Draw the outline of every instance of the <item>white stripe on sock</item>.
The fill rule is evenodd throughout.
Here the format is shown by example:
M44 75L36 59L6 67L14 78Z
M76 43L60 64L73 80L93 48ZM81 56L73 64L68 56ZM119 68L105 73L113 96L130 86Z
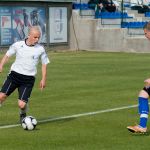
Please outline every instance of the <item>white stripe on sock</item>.
M141 113L140 118L148 118L148 114L142 114Z

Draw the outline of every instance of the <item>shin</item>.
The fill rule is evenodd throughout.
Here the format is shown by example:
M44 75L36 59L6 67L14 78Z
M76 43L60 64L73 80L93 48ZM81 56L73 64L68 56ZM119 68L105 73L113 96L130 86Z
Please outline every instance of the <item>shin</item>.
M20 109L20 114L25 114L27 111L27 103L21 100L18 100L18 105Z

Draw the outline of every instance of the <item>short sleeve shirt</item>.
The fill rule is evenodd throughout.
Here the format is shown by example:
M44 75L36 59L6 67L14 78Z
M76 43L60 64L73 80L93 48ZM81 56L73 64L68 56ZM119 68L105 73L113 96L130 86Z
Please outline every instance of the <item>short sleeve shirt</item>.
M11 67L11 71L14 71L21 74L31 76L35 76L37 72L37 66L40 59L42 64L48 64L50 62L45 50L44 47L39 44L33 45L35 46L30 46L26 45L25 41L19 41L10 46L9 50L6 53L7 56L9 57L15 54L16 56L15 62L13 63Z

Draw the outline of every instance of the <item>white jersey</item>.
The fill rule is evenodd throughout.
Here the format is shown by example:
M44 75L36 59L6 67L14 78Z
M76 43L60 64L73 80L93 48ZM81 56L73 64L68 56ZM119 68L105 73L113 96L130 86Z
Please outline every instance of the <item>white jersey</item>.
M20 74L31 76L35 76L37 72L37 65L39 61L40 57L41 59L42 64L48 64L49 62L49 60L44 48L44 47L39 44L37 44L34 46L30 46L26 45L25 41L19 41L10 46L9 50L6 53L7 56L9 57L15 54L16 54L16 59L14 63L12 65L10 70L13 71L14 71Z

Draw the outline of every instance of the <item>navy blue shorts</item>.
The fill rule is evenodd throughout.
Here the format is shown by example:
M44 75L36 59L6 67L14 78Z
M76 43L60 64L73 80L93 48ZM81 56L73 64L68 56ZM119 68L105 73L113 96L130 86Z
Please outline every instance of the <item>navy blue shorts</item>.
M7 77L7 78L4 83L1 89L1 92L6 94L8 97L17 87L18 91L18 99L23 101L27 103L30 97L32 90L33 87L35 82L35 77L33 76L29 76L23 75L13 71L11 71L11 72Z

